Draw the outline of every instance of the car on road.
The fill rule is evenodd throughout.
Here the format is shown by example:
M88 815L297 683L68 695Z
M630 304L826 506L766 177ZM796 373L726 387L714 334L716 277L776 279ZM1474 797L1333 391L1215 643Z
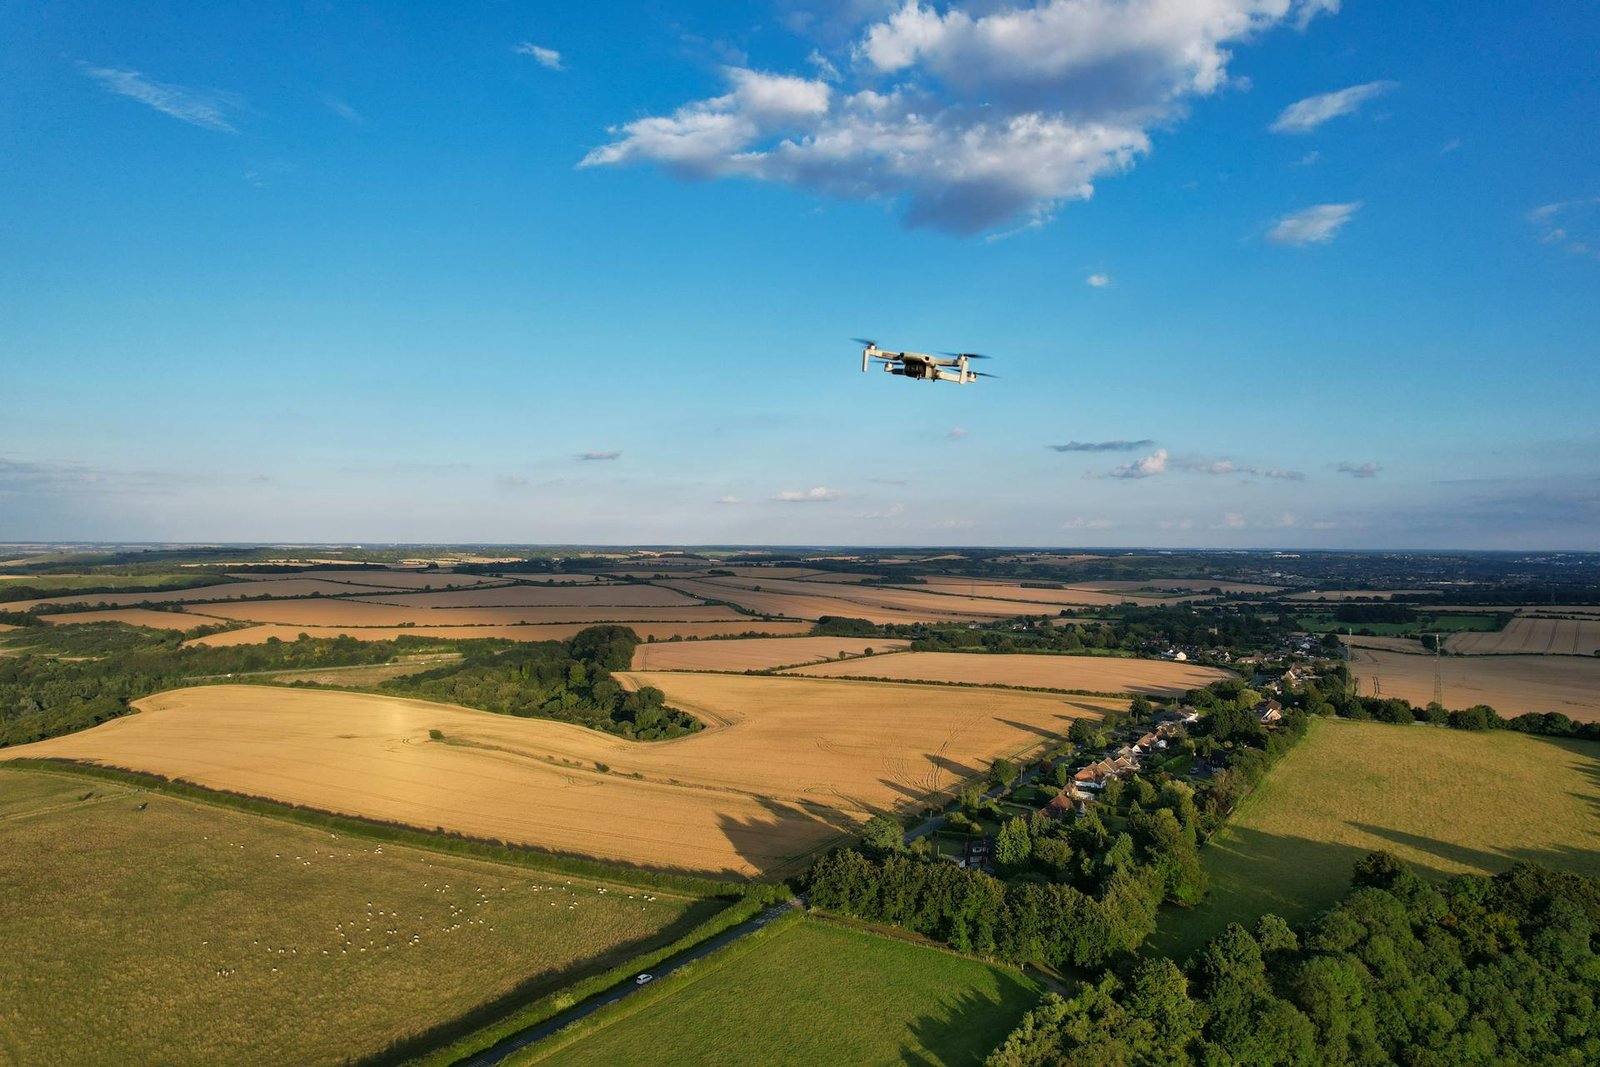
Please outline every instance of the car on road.
M636 985L641 986L653 981L653 975L646 973L641 973L635 979Z

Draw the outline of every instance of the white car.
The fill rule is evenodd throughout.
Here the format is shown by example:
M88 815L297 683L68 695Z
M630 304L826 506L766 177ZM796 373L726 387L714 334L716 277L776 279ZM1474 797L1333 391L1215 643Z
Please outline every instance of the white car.
M641 973L635 979L636 985L641 986L653 981L653 975L646 973Z

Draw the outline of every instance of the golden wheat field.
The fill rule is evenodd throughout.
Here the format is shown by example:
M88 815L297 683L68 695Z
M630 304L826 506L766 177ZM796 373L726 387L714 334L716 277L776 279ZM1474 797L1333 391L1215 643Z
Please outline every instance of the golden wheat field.
M6 847L0 849L0 945L0 1062L22 1064L300 1064L356 1062L522 986L533 996L676 937L718 905L328 832L66 773L0 769L0 810Z
M1172 697L1234 675L1224 670L1168 661L1085 656L925 652L902 652L799 667L786 674L846 678L888 678L896 680L1014 686Z
M883 638L800 637L796 638L750 638L710 641L641 644L635 650L632 669L642 671L730 671L765 670L863 654L868 648L878 652L900 650L909 646L909 641Z
M1065 732L1073 719L1121 706L1121 701L996 690L945 688L772 676L637 673L619 678L664 689L668 702L712 724L703 732L666 742L635 742L570 724L505 716L416 700L357 693L236 685L177 689L136 702L140 712L91 729L0 752L0 757L67 757L154 772L206 785L336 811L489 837L620 862L745 876L793 869L875 811L911 805L983 771L993 757L1020 755Z
M1444 644L1449 652L1467 655L1542 654L1594 656L1600 649L1600 617L1576 619L1561 619L1518 615L1500 632L1468 632L1453 634Z
M1445 656L1411 655L1368 648L1352 648L1350 670L1359 677L1359 692L1368 697L1380 687L1382 696L1403 698L1418 706L1433 700L1434 667L1437 662L1443 684L1443 703L1452 710L1485 703L1507 716L1530 712L1560 711L1577 720L1600 721L1600 657L1583 658L1567 656Z
M1053 614L1063 608L1112 605L1139 600L1139 597L1082 587L1046 588L1026 588L1015 582L936 577L927 579L926 584L909 587L951 597L960 597L965 601L1007 614ZM1010 602L1018 602L1014 607Z
M504 625L520 623L583 623L675 621L684 622L718 622L750 618L726 607L697 604L657 607L578 607L558 606L431 608L378 603L348 599L309 598L298 600L211 604L204 607L204 613L222 618L251 622L319 626L421 626Z
M811 619L829 615L865 619L877 623L967 621L1024 614L1055 613L1059 605L1024 602L922 590L918 587L864 586L858 583L827 583L819 581L710 578L672 581L660 583L705 599L724 600L761 613Z
M445 626L336 627L282 624L262 624L200 638L190 643L219 646L261 643L270 639L295 640L302 632L315 639L348 636L361 640L384 641L404 636L470 639L495 638L519 641L565 640L591 625L587 623L561 624ZM701 638L736 637L749 633L768 635L796 635L808 633L813 627L810 623L748 618L729 622L648 623L630 620L622 623L637 633L641 639L665 643L674 638ZM190 626L219 621L191 615L178 615L194 619Z

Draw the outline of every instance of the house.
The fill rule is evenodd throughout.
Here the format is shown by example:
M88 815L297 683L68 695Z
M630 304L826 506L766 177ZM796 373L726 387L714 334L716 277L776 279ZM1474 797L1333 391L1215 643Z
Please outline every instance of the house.
M1061 819L1066 818L1076 812L1082 812L1089 803L1093 803L1094 799L1091 795L1077 788L1076 784L1072 784L1052 799L1040 810L1042 814L1051 819Z
M1253 710L1261 724L1269 727L1281 720L1283 708L1281 704L1274 700L1265 700L1255 706Z

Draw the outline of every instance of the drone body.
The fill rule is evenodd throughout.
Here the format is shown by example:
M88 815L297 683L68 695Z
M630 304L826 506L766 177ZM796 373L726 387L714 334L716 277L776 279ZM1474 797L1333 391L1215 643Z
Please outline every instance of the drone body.
M855 339L865 345L862 355L862 372L868 371L871 359L882 361L882 369L891 374L917 380L954 382L961 384L975 382L981 377L995 377L994 375L973 371L968 366L968 360L989 358L975 353L948 353L944 357L909 351L890 351L879 348L873 340Z

